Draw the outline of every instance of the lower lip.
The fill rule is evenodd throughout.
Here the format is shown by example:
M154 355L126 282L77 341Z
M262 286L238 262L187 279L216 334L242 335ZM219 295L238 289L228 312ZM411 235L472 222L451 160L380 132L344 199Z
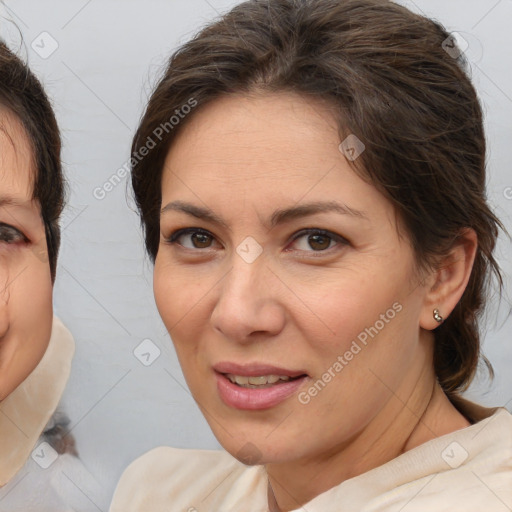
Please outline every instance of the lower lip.
M275 384L270 387L264 388L245 388L232 383L225 375L217 373L217 388L221 398L227 405L238 409L251 410L259 410L273 407L279 404L295 393L306 379L307 375L290 381L283 381L279 384Z

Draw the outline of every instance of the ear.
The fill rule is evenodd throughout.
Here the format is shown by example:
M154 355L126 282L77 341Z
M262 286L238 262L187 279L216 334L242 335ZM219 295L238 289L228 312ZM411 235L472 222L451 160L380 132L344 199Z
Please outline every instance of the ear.
M433 312L436 308L443 319L447 318L460 300L469 281L475 258L478 245L478 237L473 229L467 228L461 231L449 253L441 259L436 269L429 278L431 285L425 296L424 303L420 317L420 325L423 329L432 330L441 324L435 320Z

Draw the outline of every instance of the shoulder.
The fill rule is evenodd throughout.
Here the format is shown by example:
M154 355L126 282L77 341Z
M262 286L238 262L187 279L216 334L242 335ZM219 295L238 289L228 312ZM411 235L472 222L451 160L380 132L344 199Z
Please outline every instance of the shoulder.
M221 450L208 450L182 449L166 446L162 446L153 449L141 456L131 463L123 475L123 477L128 477L135 474L139 481L143 478L152 477L160 474L167 475L179 470L182 477L185 477L185 471L203 470L207 468L214 470L229 470L235 467L242 466L239 462L226 452ZM177 477L180 475L172 475Z
M430 453L423 453L422 458L427 461L429 457L438 459L438 466L433 468L431 474L417 480L411 488L424 489L409 507L412 512L442 507L438 510L455 510L462 505L467 512L485 510L490 511L512 510L512 496L510 492L512 488L512 415L504 408L495 408L493 414L471 426L438 439L430 445Z
M221 485L227 489L232 489L236 482L244 479L245 473L253 473L250 468L242 464L225 451L180 449L169 447L158 447L143 455L130 464L123 474L115 491L110 512L130 512L151 510L153 512L168 511L171 503L174 510L189 512L204 510L200 506Z
M65 351L66 355L70 358L74 355L75 349L75 344L73 336L69 330L65 325L58 317L54 315L53 320L50 343L58 346L59 352Z
M491 415L470 426L434 439L407 451L381 466L348 480L312 500L306 508L312 512L329 510L333 502L352 510L371 512L395 512L400 509L409 512L424 512L428 510L439 512L449 512L462 509L466 512L494 512L512 510L512 421L512 416L505 408L497 408Z

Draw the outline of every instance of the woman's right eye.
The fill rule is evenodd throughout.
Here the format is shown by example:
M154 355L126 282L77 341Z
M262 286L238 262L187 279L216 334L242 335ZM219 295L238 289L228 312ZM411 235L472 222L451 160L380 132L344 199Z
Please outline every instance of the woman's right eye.
M0 223L0 243L4 243L11 244L23 242L27 241L26 237L20 231L15 228L11 226L6 224Z
M196 228L188 228L175 231L166 241L171 244L178 244L188 249L209 249L214 239L213 235L204 230Z

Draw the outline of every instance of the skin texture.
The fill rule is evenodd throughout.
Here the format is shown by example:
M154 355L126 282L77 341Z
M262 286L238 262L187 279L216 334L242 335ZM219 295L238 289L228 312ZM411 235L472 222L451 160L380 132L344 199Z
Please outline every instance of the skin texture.
M155 264L154 291L159 312L170 333L191 392L223 447L237 458L251 451L254 462L265 464L276 500L269 493L270 510L281 511L294 509L341 482L387 462L403 452L433 438L470 425L451 404L435 380L432 360L435 307L446 317L458 302L469 278L476 248L475 234L469 229L436 271L419 274L408 238L399 228L393 206L376 188L356 175L338 147L341 141L335 122L326 105L290 93L230 95L205 106L184 126L167 155L162 180L162 207L177 200L208 208L224 221L225 226L169 209L161 214L161 242ZM244 411L227 406L219 396L212 366L223 360L243 364L259 362L308 373L309 379L299 391L307 390L350 348L352 341L397 303L402 308L316 396L303 405L296 394L266 410ZM321 201L337 201L365 216L327 212L291 219L272 228L267 225L274 210ZM235 250L250 235L264 250L252 264L245 261ZM325 229L343 238L319 239L306 234L294 240L294 235L304 228ZM206 229L211 235L202 238L185 233L171 244L167 239L180 228Z
M32 151L25 133L18 120L10 112L2 111L0 115L0 218L0 400L4 399L30 374L40 361L49 343L52 323L52 286L44 227L38 203L32 199L34 167L32 160Z

